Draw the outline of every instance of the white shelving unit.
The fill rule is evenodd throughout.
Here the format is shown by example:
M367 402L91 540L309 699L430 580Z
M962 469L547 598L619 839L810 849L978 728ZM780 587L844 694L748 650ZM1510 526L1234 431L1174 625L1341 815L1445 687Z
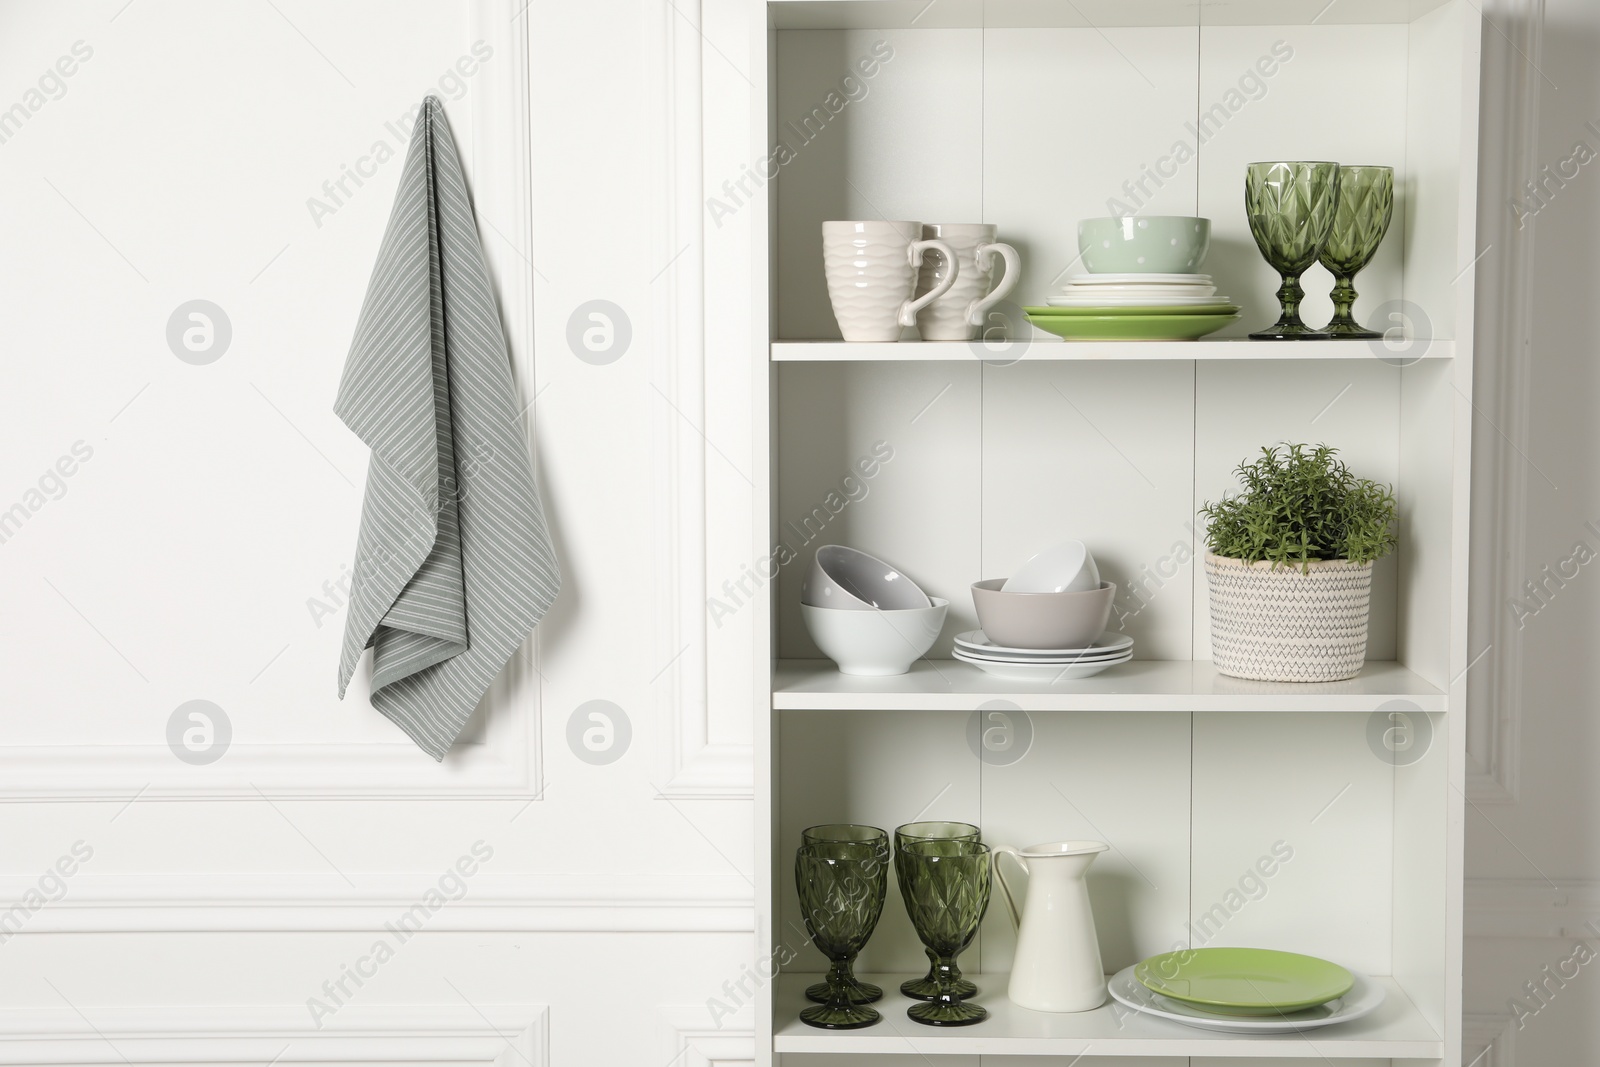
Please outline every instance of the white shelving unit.
M712 552L726 538L750 564L733 620L717 619L713 651L735 649L756 704L759 965L783 971L755 995L758 1064L865 1063L867 1057L1127 1057L1224 1062L1280 1058L1445 1067L1460 1062L1466 593L1480 14L1468 0L798 0L707 0L698 30L706 43L704 193L725 205L706 226L706 281L708 396L733 399L706 412ZM1016 1008L1004 996L1015 936L997 904L962 962L994 1016L973 1027L943 1031L909 1022L897 982L926 963L895 888L857 970L883 974L882 1024L839 1034L799 1024L800 988L824 963L806 941L793 890L792 854L802 826L831 820L891 827L917 817L973 820L993 843L1098 838L1111 844L1089 875L1103 958L1113 971L1154 953L1201 943L1277 947L1326 956L1377 978L1390 994L1381 1012L1361 1022L1288 1038L1221 1036L1112 1009L1059 1017ZM1229 328L1201 342L1074 344L1037 334L1007 353L945 343L851 344L839 341L822 278L820 222L844 217L993 222L1024 258L1016 304L1039 304L1074 264L1077 219L1114 213L1114 200L1148 214L1200 214L1214 221L1208 270L1245 311ZM1395 486L1402 544L1375 572L1367 669L1347 683L1292 685L1244 682L1213 671L1198 508L1233 487L1233 468L1263 444L1327 441L1361 474ZM1399 194L1389 238L1358 282L1358 317L1418 337L1399 353L1363 342L1250 343L1243 335L1275 318L1277 279L1257 253L1242 216L1243 165L1261 158L1392 164ZM1092 679L1043 687L1000 681L950 659L952 635L977 626L967 588L1068 535L1084 538L1119 591L1114 625L1134 637L1136 660ZM798 613L799 581L817 545L849 543L893 561L952 608L940 642L905 677L842 677L809 641ZM976 727L997 709L1025 742L1002 759L982 751ZM1307 321L1329 316L1327 273L1316 266L1305 276ZM1417 742L1397 758L1383 744L1397 709ZM1271 880L1247 879L1256 859L1274 848L1293 853Z

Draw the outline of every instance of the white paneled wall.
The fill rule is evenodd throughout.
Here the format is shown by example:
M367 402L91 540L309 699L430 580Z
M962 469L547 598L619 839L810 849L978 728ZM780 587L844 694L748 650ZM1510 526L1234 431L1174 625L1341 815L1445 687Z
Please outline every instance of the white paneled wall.
M0 969L0 1062L228 1061L597 1064L737 1062L749 1058L753 912L748 705L706 683L718 671L704 631L703 589L668 590L676 561L705 553L705 529L662 507L721 477L702 442L707 401L692 331L671 344L666 323L698 321L702 199L697 170L675 178L666 160L697 155L696 136L663 117L699 111L702 70L694 4L623 0L574 5L495 0L202 3L197 0L15 0L0 7L0 193L7 205L0 283L7 295L0 414L0 659L11 682L0 723ZM334 393L411 132L404 115L430 90L442 97L469 171L566 583L561 598L456 753L438 768L367 704L364 679L340 702L333 683L367 450L331 413ZM213 703L220 758L203 765L180 760L167 743L169 717L191 699ZM231 338L185 361L168 345L168 317L194 299L211 301ZM682 618L683 644L662 647L659 604ZM660 440L680 441L680 464L665 464Z

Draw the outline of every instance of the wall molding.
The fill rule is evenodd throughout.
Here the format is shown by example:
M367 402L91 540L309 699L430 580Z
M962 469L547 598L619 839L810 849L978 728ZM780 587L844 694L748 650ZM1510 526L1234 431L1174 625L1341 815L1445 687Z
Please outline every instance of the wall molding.
M1533 224L1523 230L1508 205L1538 170L1538 111L1542 78L1538 71L1544 28L1544 0L1499 0L1491 14L1498 31L1483 34L1484 84L1496 90L1484 95L1478 233L1498 254L1484 257L1477 275L1477 335L1480 339L1473 391L1490 426L1475 422L1474 458L1475 544L1491 549L1477 553L1482 564L1469 588L1469 655L1483 655L1483 665L1468 673L1467 794L1474 803L1509 804L1517 799L1520 763L1522 636L1506 607L1524 581L1526 501L1531 468L1527 459L1531 365Z
M179 762L165 745L0 746L0 801L109 801L138 799L261 799L262 795L311 799L539 799L543 796L536 635L510 663L488 693L482 742L459 744L440 766L408 743L233 745L217 763L201 767ZM531 248L531 130L529 125L527 17L516 17L522 0L474 0L468 10L468 35L493 47L493 61L483 63L467 97L446 110L465 108L471 144L466 163L490 272L496 286L518 388L530 402L533 394L533 268L527 250ZM534 440L531 409L527 417L530 440ZM460 126L465 119L458 110L452 119Z
M347 1006L318 1030L303 1005L109 1008L91 1005L0 1010L0 1064L65 1064L119 1067L129 1064L209 1063L268 1064L324 1063L438 1065L482 1064L497 1067L546 1067L549 1063L547 1006L539 1005L462 1004L454 1005Z
M1465 893L1465 937L1474 938L1593 940L1600 936L1600 880L1566 880L1552 884L1542 879L1478 879L1469 879Z
M667 799L750 800L754 795L754 747L711 740L707 622L707 531L706 352L704 264L703 145L701 4L696 0L681 4L660 0L654 5L652 31L661 44L658 84L662 85L660 159L666 182L656 243L657 261L670 265L650 284L658 290L653 303L666 339L652 366L652 384L659 393L652 416L656 541L654 573L661 577L656 590L655 660L666 665L654 682L660 735L660 795Z
M755 1064L754 1016L752 1006L746 1005L733 1016L720 1020L720 1027L712 1018L705 1005L693 1006L664 1006L658 1010L662 1021L662 1063L677 1067L741 1067Z
M403 872L354 876L355 887L334 876L294 874L197 874L99 875L83 872L67 880L67 895L31 914L6 920L26 894L37 887L38 877L0 876L0 946L12 936L48 933L252 932L380 932L407 913L438 885L438 872ZM483 872L467 880L466 894L425 917L421 932L754 933L754 910L749 883L736 875L499 875Z
M1463 1018L1463 1067L1511 1067L1514 1063L1516 1029L1509 1018L1504 1015L1467 1013Z

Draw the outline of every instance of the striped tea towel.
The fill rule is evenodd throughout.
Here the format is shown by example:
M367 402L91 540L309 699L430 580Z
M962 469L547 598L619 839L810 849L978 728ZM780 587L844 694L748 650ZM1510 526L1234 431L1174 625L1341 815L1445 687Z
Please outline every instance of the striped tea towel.
M374 648L371 701L435 760L442 760L491 682L552 604L561 583L529 459L518 397L459 158L439 101L430 95L417 117L395 202L343 374L335 412L372 450L340 667L341 699L366 647Z

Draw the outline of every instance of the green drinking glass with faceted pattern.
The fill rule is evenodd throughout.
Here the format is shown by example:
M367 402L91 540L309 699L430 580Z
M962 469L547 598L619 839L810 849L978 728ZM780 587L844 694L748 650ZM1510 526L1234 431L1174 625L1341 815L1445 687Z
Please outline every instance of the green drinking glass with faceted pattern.
M1278 295L1282 311L1275 325L1249 335L1254 340L1328 339L1328 334L1305 325L1300 315L1300 303L1304 293L1299 277L1318 257L1330 231L1334 218L1339 182L1339 164L1326 162L1262 162L1247 165L1245 199L1249 228L1265 260L1281 275L1282 283Z
M888 851L858 842L819 842L803 845L797 850L795 876L802 917L812 943L829 961L822 1002L802 1010L800 1017L806 1024L827 1029L855 1029L876 1024L882 1015L859 1000L861 990L852 973L853 961L870 938L881 916L887 888Z
M858 844L872 847L886 869L890 859L888 834L880 828L862 824L836 823L815 825L802 830L802 847L817 844ZM846 965L842 976L847 997L853 1004L867 1004L882 999L883 989L875 984L861 981L853 975L853 965ZM826 980L807 986L804 996L817 1003L828 1003L833 995Z
M974 843L980 840L980 828L973 824L953 821L920 821L901 825L895 829L895 841L897 852L902 851L908 842L923 840L950 840ZM931 965L925 978L907 980L900 985L902 995L915 999L931 1001L937 999L940 991L939 978L940 962L934 951L924 948ZM950 978L955 992L964 999L976 996L979 990L976 985L964 978L952 960L949 964Z
M990 849L984 843L950 840L909 841L897 855L896 869L902 895L916 933L936 961L935 972L939 988L935 999L911 1006L907 1014L913 1021L934 1026L959 1026L975 1024L989 1016L985 1007L966 1002L953 983L956 957L972 943L990 900L992 871Z
M1332 227L1318 259L1334 276L1336 284L1331 293L1335 314L1323 331L1332 337L1366 339L1381 338L1383 333L1362 327L1352 316L1352 307L1358 295L1352 284L1354 276L1368 265L1386 234L1393 214L1393 168L1385 166L1340 166L1337 200Z

